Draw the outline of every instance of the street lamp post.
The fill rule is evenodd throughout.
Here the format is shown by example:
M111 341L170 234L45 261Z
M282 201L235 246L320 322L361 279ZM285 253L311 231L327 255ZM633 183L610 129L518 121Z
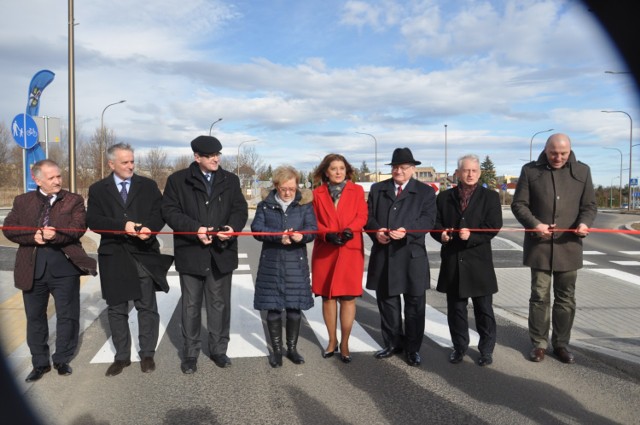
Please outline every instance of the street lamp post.
M377 140L374 135L368 133L360 132L355 132L358 134L367 135L373 138L374 140L374 158L375 164L374 164L376 179L377 183L379 179L378 170L377 148Z
M623 154L621 150L617 148L608 147L604 147L605 149L616 150L620 153L620 161L619 190L619 206L621 209L622 205L622 194L621 190L622 186L622 172L623 158Z
M631 116L627 112L623 111L614 111L601 111L607 113L621 113L627 115L630 121L630 125L629 148L629 156L630 154L629 163L629 198L627 208L630 212L632 204L632 189L631 185L632 173L632 146L633 148L632 141L632 135L633 121Z
M530 147L530 156L529 160L531 163L532 159L532 145L534 137L538 134L539 134L552 131L555 129L550 129L542 131L541 131L534 133L532 137L531 136Z
M612 194L613 180L615 180L615 179L620 177L616 176L611 179L610 192L610 208L612 208Z
M257 139L251 139L249 140L243 141L238 145L237 164L237 174L240 180L241 186L242 188L242 179L241 179L239 170L240 164L240 149L243 144L246 143L257 141Z
M106 136L104 132L104 114L107 109L112 106L126 102L126 100L120 100L120 101L107 105L103 110L101 116L101 133L100 148L101 170L101 178L104 178L104 151L106 140Z
M211 124L209 132L209 136L211 136L213 126L217 123L221 121L224 118L219 118Z

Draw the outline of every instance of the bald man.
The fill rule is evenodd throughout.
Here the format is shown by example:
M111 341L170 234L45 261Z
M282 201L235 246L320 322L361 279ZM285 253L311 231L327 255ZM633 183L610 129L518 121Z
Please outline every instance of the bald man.
M553 325L551 342L555 356L564 363L575 363L574 355L568 350L571 330L575 314L575 287L578 269L582 268L583 261L582 238L586 237L597 213L597 208L590 170L587 165L577 161L571 147L571 141L567 135L558 133L551 135L538 159L523 166L518 182L511 207L516 218L524 227L535 231L525 232L523 252L524 265L531 267L531 296L529 302L529 333L533 347L529 355L530 361L537 362L544 360L548 344L550 319ZM550 297L552 284L554 297L553 306L550 313Z

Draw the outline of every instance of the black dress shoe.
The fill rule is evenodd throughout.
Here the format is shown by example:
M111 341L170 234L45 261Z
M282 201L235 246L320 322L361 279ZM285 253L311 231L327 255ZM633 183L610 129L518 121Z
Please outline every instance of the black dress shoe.
M72 369L68 363L54 363L53 366L58 372L59 375L63 376L67 376L72 374Z
M374 355L375 358L380 359L391 357L394 354L400 353L402 352L402 348L390 346L388 346L376 352Z
M217 354L215 355L211 355L211 358L216 365L221 368L225 368L231 366L231 359L225 354Z
M141 370L144 373L149 373L154 371L156 367L155 362L153 357L149 356L145 357L143 357L140 364Z
M529 354L529 359L533 362L539 362L543 361L545 356L546 350L547 349L543 348L534 347Z
M322 353L322 357L325 358L329 358L334 356L334 354L339 352L339 342L337 342L333 351L325 351Z
M121 373L125 367L127 367L132 364L130 360L115 360L109 367L106 372L104 376L115 376Z
M34 367L32 371L30 373L25 380L25 382L33 382L38 380L41 379L44 374L50 372L51 370L51 366L46 366L44 367Z
M477 364L482 367L490 365L493 363L492 354L482 354L479 358Z
M407 363L411 366L420 366L421 362L421 358L419 353L417 352L412 352L407 354Z
M449 362L453 364L456 364L461 363L465 354L464 352L457 350L454 349L450 354L449 357Z
M193 357L187 357L182 361L181 365L181 369L184 374L192 374L196 372L197 370L197 359Z
M352 357L349 355L341 355L340 357L342 362L346 364L351 363L352 361Z
M553 350L554 354L557 356L560 361L567 364L571 364L575 363L575 359L573 354L563 347L564 348L558 348Z

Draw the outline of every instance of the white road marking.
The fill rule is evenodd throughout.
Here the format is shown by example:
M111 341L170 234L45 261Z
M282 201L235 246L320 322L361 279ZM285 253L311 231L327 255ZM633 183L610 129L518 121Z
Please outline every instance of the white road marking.
M602 274L608 277L611 277L622 280L626 282L634 284L640 286L640 277L637 275L621 271L614 269L589 269Z

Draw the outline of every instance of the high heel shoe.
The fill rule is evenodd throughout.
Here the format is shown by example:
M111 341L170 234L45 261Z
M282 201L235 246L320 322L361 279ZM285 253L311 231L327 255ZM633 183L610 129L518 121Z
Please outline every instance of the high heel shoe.
M349 355L343 355L340 349L340 358L342 362L346 364L351 363L352 359L353 358Z
M322 353L322 357L325 358L329 358L334 356L334 354L339 352L339 342L337 342L335 347L334 350L335 351L325 351Z

